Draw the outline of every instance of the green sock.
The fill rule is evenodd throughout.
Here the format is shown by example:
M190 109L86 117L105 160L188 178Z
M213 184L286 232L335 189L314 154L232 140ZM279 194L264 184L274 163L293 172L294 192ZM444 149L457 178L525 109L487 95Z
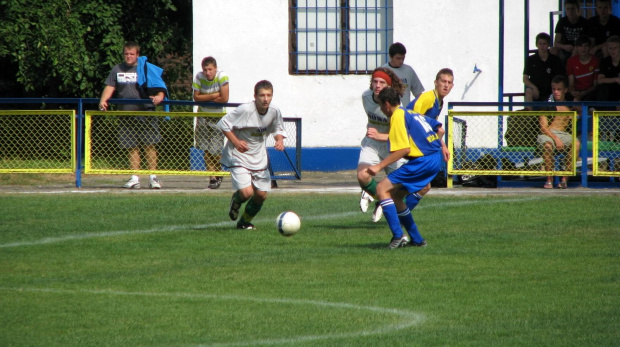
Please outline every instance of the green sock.
M261 209L263 204L258 204L253 200L255 199L250 199L248 203L246 205L244 212L242 216L243 221L247 222L251 222L251 221L258 213Z
M368 193L375 199L377 199L377 194L376 190L377 184L376 180L373 178L371 178L371 180L369 184L366 186L361 188L364 190Z

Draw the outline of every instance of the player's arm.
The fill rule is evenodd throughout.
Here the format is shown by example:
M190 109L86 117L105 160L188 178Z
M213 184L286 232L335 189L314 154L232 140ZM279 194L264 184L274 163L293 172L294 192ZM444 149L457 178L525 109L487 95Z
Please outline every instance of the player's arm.
M279 151L283 151L285 147L284 144L284 136L280 134L278 134L274 136L275 142L274 148Z
M372 139L385 142L388 141L389 134L387 133L381 133L377 131L377 129L370 127L368 127L366 136Z
M397 161L403 158L410 152L410 148L404 148L390 153L390 155L384 159L378 164L373 165L367 168L367 172L371 175L374 176L383 170L388 166Z
M113 95L115 91L115 87L109 85L104 88L102 95L100 99L99 108L100 110L105 111L107 110L109 106L107 102L112 96Z
M246 142L242 140L241 140L235 135L233 131L222 131L224 135L233 145L238 151L242 153L246 152L249 148Z
M436 130L435 130L437 135L438 135L442 148L442 154L445 162L449 162L450 154L448 148L443 139L445 134L445 131L441 125L440 124Z

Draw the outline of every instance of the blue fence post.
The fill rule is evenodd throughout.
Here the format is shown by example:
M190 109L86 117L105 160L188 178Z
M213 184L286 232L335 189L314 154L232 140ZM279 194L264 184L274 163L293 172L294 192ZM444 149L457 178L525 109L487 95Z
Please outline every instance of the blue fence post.
M582 161L581 172L581 187L588 188L588 182L587 178L588 174L588 129L588 107L584 102L581 107L581 139L580 156ZM592 164L595 165L595 163Z

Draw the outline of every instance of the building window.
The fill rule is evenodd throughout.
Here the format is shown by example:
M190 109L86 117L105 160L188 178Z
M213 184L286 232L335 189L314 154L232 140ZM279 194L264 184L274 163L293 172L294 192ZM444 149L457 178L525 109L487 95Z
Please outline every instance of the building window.
M291 74L367 74L386 63L388 58L388 50L393 38L393 11L392 0L289 0L290 29L289 34L289 69Z

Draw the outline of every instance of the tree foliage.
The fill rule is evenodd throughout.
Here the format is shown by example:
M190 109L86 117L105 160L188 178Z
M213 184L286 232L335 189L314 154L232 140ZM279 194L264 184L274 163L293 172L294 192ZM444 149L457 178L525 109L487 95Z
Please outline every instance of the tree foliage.
M179 81L191 80L191 12L191 0L49 0L43 1L21 0L0 0L0 63L4 68L0 75L0 96L7 97L31 96L36 97L99 97L104 86L104 81L112 66L122 61L122 47L125 41L137 41L141 46L141 55L147 55L150 62L161 66L172 73L163 76L167 83L178 86ZM191 90L172 91L174 93L191 95ZM188 99L181 94L174 97Z

